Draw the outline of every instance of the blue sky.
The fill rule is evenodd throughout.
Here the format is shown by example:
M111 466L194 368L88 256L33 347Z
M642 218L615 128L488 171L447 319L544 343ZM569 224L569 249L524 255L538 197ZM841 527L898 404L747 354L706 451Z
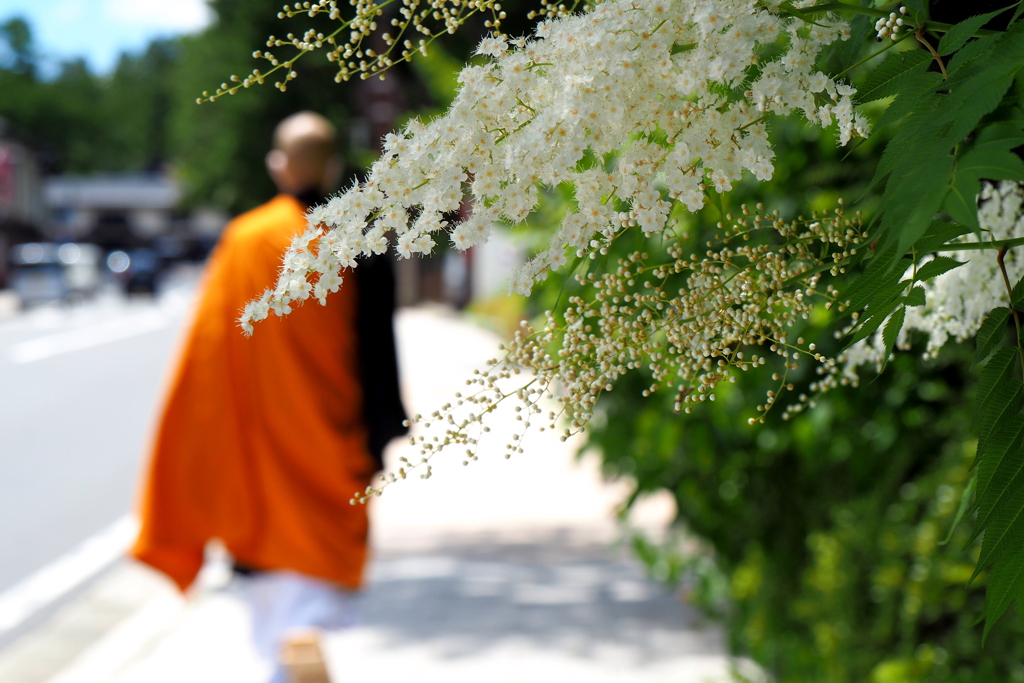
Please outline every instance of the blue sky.
M44 57L54 60L44 67L54 67L57 61L83 56L95 73L110 73L121 52L139 52L154 38L200 31L213 17L204 0L0 0L0 24L18 16L26 19L31 27L37 51Z

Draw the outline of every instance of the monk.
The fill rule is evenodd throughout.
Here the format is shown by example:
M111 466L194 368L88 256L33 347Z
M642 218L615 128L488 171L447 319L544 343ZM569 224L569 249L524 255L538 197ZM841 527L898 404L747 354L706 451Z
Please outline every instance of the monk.
M131 554L170 577L183 592L193 583L203 563L205 544L216 538L229 551L241 573L256 576L254 628L262 649L280 649L278 630L304 626L332 627L344 622L347 597L362 586L367 553L367 506L349 504L354 492L363 491L380 465L382 446L401 431L403 414L397 392L391 310L383 304L378 312L366 294L393 296L386 280L363 288L350 273L341 289L322 306L312 298L284 318L273 316L259 325L251 338L244 337L236 321L244 305L276 281L283 254L293 236L306 229L305 212L331 189L340 175L333 125L315 113L303 112L285 119L278 127L266 164L281 193L266 204L236 218L227 227L208 264L198 309L177 365L158 427L140 499L141 528ZM364 385L379 408L367 419ZM369 364L385 374L370 381Z

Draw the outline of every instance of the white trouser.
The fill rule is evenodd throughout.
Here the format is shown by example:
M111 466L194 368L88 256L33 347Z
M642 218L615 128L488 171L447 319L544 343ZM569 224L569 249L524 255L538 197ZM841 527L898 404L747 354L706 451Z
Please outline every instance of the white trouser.
M292 632L312 629L335 630L353 627L359 620L359 594L339 587L329 582L288 571L267 571L244 577L243 589L251 614L253 640L259 654L274 666L270 683L282 683L286 681L285 674L278 662L281 645L284 638Z

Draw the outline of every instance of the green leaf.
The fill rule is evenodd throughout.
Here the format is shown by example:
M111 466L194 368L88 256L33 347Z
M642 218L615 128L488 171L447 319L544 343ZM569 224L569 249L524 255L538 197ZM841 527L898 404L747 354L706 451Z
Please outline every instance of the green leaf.
M915 24L926 21L930 18L929 7L927 0L907 0L901 4L904 4L911 12L911 17L915 20Z
M977 469L977 505L979 514L975 536L985 527L993 510L998 508L1006 493L1017 488L1014 484L1019 482L1024 464L1024 450L1021 437L1024 432L1024 416L1014 414L989 441L989 447L985 454L980 454Z
M883 358L883 368L892 352L899 334L905 321L906 307L901 306L889 317L883 330L883 340L885 351Z
M902 96L902 86L916 74L924 73L932 57L922 50L912 50L903 52L891 52L884 62L870 72L864 84L858 90L858 101L863 102L868 102L894 95Z
M932 221L926 233L914 246L918 254L923 254L942 250L940 248L951 240L971 232L970 228L960 224L951 223L944 221Z
M1004 347L997 350L981 372L973 422L979 437L978 451L979 465L979 507L981 512L975 534L985 531L982 549L975 572L975 576L1006 548L1008 540L1016 536L1024 527L1024 486L1019 482L1022 477L1016 455L1020 451L1018 433L1014 431L1018 426L1020 401L1024 391L1024 384L1013 377L1017 359L1017 348ZM999 491L1002 482L1007 482L1005 490ZM1008 476L1015 469L1016 475Z
M950 257L939 256L926 263L917 270L917 281L927 281L965 264Z
M949 189L944 202L944 207L951 217L976 232L981 230L977 215L977 197L981 183L978 178L965 173L957 175Z
M895 248L892 247L877 253L868 264L863 275L858 278L844 294L849 303L848 312L852 313L861 309L875 298L878 293L884 286L893 284L900 280L905 268L891 268L891 264L896 255ZM905 265L910 266L909 259Z
M966 153L957 163L956 171L958 176L962 173L968 173L978 178L998 180L1019 180L1024 179L1024 162L1018 157L1007 149L999 149L989 145L973 149Z
M985 623L982 640L983 645L989 632L1024 586L1024 543L1018 542L1009 554L994 566L986 585Z
M967 43L974 33L996 16L1004 12L1009 8L1004 8L997 11L971 17L953 26L940 40L937 51L942 57L951 54Z
M694 49L697 47L697 43L688 43L686 44L674 43L671 49L671 54L674 55L689 51Z
M899 304L899 301L894 301L862 319L859 326L855 329L845 346L847 348L870 335L873 334Z
M926 231L942 205L947 192L948 178L952 169L952 163L938 160L929 173L916 172L917 178L902 183L897 179L891 179L886 188L886 195L891 192L904 197L899 203L889 205L881 223L882 229L895 234L897 252L906 253L910 248ZM924 178L929 178L931 182L926 182Z
M1024 489L1019 477L1008 488L997 506L993 508L985 526L981 553L971 581L987 567L993 564L998 566L1007 552L1012 553L1019 549L1021 535L1024 530Z
M995 40L987 38L969 42L949 58L947 62L947 71L958 70L973 60L987 57L995 47Z
M954 144L947 144L946 139L936 139L932 125L940 100L933 92L941 82L941 78L931 78L938 74L925 73L909 82L899 96L886 110L875 124L876 131L888 124L904 119L883 151L874 176L871 182L872 186L901 168L911 171L916 168L920 169L919 160L940 158L944 155L948 156ZM927 132L931 132L931 138L923 136ZM921 89L921 93L914 90Z
M966 65L956 77L951 74L948 81L942 83L949 90L949 94L941 98L942 102L933 125L938 128L948 125L948 130L944 131L943 139L954 144L958 143L977 127L978 122L997 107L1012 83L1014 75L1019 67L990 68L979 59Z
M978 149L990 145L994 145L1001 149L1010 149L1024 144L1024 127L1020 121L1011 121L1007 120L994 123L981 129L976 137L974 147Z
M1018 310L1024 310L1024 278L1021 278L1012 288L1010 297L1012 306Z
M975 409L972 421L977 425L983 411L987 410L990 401L1001 385L1012 379L1013 365L1017 357L1017 349L1013 347L1004 347L997 350L981 371L977 392Z
M1000 428L1019 412L1024 391L1024 385L1018 380L1009 376L990 397L989 404L981 414L981 419L975 425L979 437L978 450L983 455L988 452L991 446L991 439L998 436Z
M997 180L1024 180L1024 161L1008 150L1024 141L1019 127L1011 122L1002 122L996 126L988 126L979 137L975 147L967 152L957 161L954 178L944 203L946 209L953 218L975 230L980 230L977 215L977 196L980 191L980 182L982 178Z
M926 303L925 291L923 287L915 286L911 290L904 298L905 306L915 307L924 306Z
M867 307L867 311L868 315L873 315L873 312L880 309L887 304L891 302L898 296L903 293L911 282L909 279L904 279L881 288Z
M991 311L982 324L976 336L976 350L974 362L978 363L985 359L1003 338L1011 312L1008 307L1000 307Z
M953 534L965 515L970 506L971 500L977 485L977 476L972 476L967 485L962 492L961 499L957 510L950 528L946 536L938 545L943 546L947 545L952 538Z

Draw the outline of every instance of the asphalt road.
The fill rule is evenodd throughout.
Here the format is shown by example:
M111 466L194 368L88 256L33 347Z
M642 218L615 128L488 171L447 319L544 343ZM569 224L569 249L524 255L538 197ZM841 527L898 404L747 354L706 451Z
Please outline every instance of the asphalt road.
M0 322L0 593L40 569L129 512L146 444L162 386L194 286L194 277L180 280L155 299L127 299L111 292L94 301L72 307L36 309Z

